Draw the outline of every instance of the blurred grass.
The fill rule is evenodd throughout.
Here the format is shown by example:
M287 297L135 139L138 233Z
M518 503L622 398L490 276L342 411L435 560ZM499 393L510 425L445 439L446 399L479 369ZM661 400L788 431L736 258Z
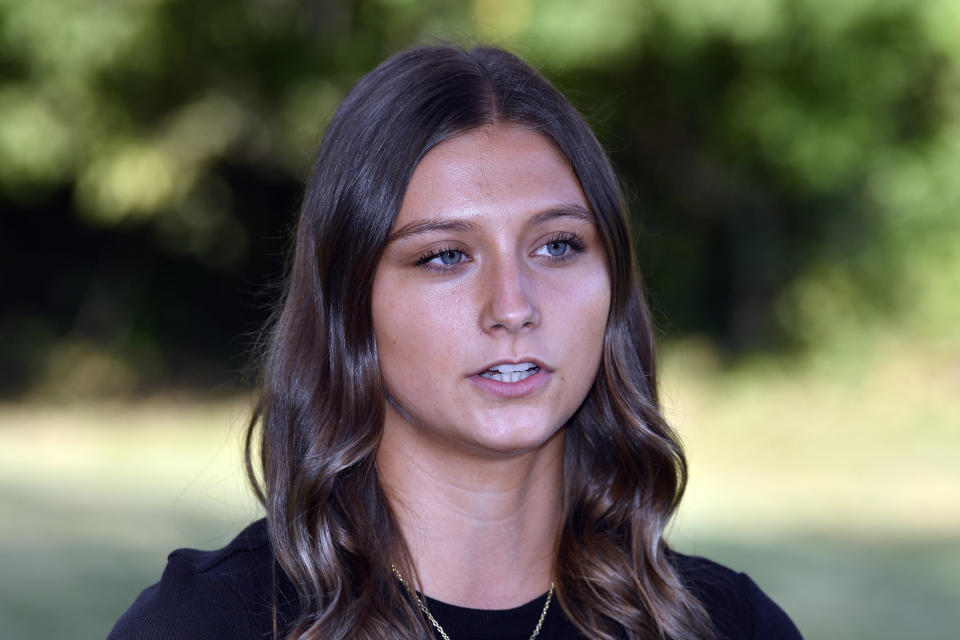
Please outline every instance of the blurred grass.
M750 361L724 372L711 350L695 342L676 344L665 355L664 403L667 413L685 441L691 470L690 484L670 539L682 551L704 555L750 574L792 616L807 639L955 639L960 619L960 463L960 352L935 344L891 338L878 340L869 351L831 356L823 352L808 361L787 366L782 359Z
M953 638L960 623L960 500L960 398L960 354L892 341L855 359L812 361L787 367L780 361L755 361L724 369L710 350L690 340L666 349L664 385L666 410L686 441L692 472L688 495L670 537L679 550L705 555L750 574L794 618L807 639ZM158 578L168 552L178 546L218 547L260 513L245 486L240 464L240 438L248 410L246 399L166 397L138 401L85 401L51 406L39 400L0 409L0 636L14 639L101 638L140 590Z
M246 412L245 402L234 399L206 399L175 397L136 402L88 401L56 406L37 404L0 407L0 629L0 637L15 639L66 638L104 638L115 620L141 589L158 579L168 552L178 546L219 547L248 522L260 517L240 471L240 440Z

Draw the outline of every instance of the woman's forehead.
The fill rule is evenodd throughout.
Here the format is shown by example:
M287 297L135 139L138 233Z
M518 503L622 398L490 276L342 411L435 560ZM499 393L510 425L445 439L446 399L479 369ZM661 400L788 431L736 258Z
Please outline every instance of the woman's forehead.
M393 228L399 228L417 220L482 217L491 214L539 212L559 208L579 208L589 211L581 186L566 159L548 138L526 127L498 124L476 128L440 143L425 155L414 171Z

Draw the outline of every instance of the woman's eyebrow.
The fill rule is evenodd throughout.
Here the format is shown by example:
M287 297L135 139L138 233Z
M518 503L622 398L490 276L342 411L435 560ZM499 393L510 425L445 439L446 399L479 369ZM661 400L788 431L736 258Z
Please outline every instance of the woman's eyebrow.
M434 232L477 232L481 229L479 224L469 219L458 219L454 220L422 220L409 223L391 233L387 241L388 244L416 235ZM577 204L566 204L540 211L528 220L527 225L531 227L553 219L564 217L571 217L594 223L596 219L592 212Z
M479 225L469 220L458 219L460 220L429 220L415 221L407 224L391 233L387 241L387 244L415 235L439 231L474 232L479 231Z
M571 217L583 220L592 224L596 222L596 216L589 210L578 204L565 204L555 207L551 207L532 216L528 222L528 226L532 227L547 221L563 217Z

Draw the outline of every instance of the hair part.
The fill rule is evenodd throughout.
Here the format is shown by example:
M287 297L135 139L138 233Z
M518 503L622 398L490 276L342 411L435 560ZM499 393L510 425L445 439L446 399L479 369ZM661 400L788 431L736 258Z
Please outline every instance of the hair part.
M413 576L412 564L396 520L380 484L375 463L384 417L385 392L378 365L370 298L375 272L413 172L422 157L439 142L483 125L516 124L533 129L555 145L577 176L604 242L611 280L611 303L600 371L584 402L567 426L564 459L564 510L556 566L556 598L572 622L590 638L713 638L709 616L672 566L662 535L680 500L686 481L686 463L677 438L661 415L657 397L652 327L636 270L625 204L610 162L583 118L547 80L512 54L484 46L465 51L447 45L411 49L392 56L358 82L339 107L326 132L306 190L296 234L295 253L263 367L261 395L246 435L247 472L265 508L276 559L300 595L301 615L289 631L289 638L355 639L433 637L420 612L391 573L391 564ZM254 460L258 437L262 482L258 481Z

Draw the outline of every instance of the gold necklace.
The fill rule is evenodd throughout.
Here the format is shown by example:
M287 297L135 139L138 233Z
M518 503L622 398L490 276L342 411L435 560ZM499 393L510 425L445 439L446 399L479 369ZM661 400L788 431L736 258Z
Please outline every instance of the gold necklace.
M439 623L429 611L418 595L410 587L405 581L400 572L395 565L391 565L391 570L404 587L410 590L424 614L426 615L429 621L438 632L444 640L451 640ZM546 601L537 623L529 639L534 640L538 635L541 629L551 601L555 583L551 582L549 588Z

